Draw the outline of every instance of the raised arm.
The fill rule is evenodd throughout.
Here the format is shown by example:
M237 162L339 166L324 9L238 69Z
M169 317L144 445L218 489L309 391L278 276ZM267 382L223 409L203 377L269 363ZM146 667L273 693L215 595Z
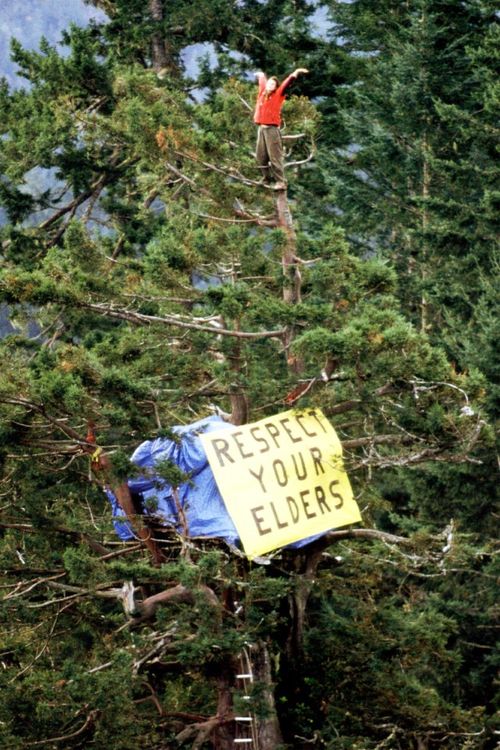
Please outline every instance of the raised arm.
M310 70L303 68L297 68L283 81L277 91L283 96L285 90L290 84L294 80L301 74L307 74Z
M259 95L263 92L266 86L267 78L265 74L261 71L260 71L256 73L256 76L258 80L259 91Z

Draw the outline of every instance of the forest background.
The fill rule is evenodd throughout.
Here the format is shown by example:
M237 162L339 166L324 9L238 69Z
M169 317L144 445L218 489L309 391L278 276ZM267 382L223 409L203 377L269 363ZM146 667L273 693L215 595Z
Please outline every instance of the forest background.
M495 714L498 553L497 543L498 295L498 16L490 0L366 0L311 2L304 0L98 0L87 4L21 2L0 6L1 38L14 35L0 90L0 300L3 312L0 385L1 746L13 748L233 748L244 732L234 717L248 712L251 747L418 750L494 748L498 739ZM218 540L185 539L172 531L152 545L144 526L133 543L118 542L101 483L118 484L133 471L128 458L138 443L222 409L238 425L291 407L320 407L338 431L363 525L335 531L301 551L279 551L266 566L249 562ZM258 184L252 118L256 69L283 76L298 66L311 70L292 87L284 111L288 189L285 201ZM161 472L174 485L190 480L168 463ZM138 598L125 611L124 581L132 581ZM251 685L235 676L250 665L256 680Z

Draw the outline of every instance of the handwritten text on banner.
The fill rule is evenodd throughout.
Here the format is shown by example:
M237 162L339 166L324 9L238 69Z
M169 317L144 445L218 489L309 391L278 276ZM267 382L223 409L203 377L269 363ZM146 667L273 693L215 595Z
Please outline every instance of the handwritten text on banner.
M343 466L341 444L334 429L319 409L301 411L291 410L254 423L200 436L219 489L240 536L246 555L252 557L316 534L361 520L358 507L353 498L350 483Z

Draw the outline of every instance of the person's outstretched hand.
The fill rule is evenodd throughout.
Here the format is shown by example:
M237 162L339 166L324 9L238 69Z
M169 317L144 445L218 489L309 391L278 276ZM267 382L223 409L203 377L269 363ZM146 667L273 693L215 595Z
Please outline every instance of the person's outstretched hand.
M305 68L297 68L293 73L294 76L298 76L300 74L305 74L309 73L309 70Z

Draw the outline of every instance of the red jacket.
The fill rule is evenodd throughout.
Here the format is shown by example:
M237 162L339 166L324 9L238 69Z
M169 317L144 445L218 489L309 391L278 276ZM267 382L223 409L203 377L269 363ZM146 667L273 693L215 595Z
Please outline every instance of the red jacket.
M265 90L267 79L263 73L259 73L259 88L254 116L254 123L261 125L274 125L279 127L281 123L281 111L285 98L285 90L295 77L293 74L289 75L273 93L267 95Z

